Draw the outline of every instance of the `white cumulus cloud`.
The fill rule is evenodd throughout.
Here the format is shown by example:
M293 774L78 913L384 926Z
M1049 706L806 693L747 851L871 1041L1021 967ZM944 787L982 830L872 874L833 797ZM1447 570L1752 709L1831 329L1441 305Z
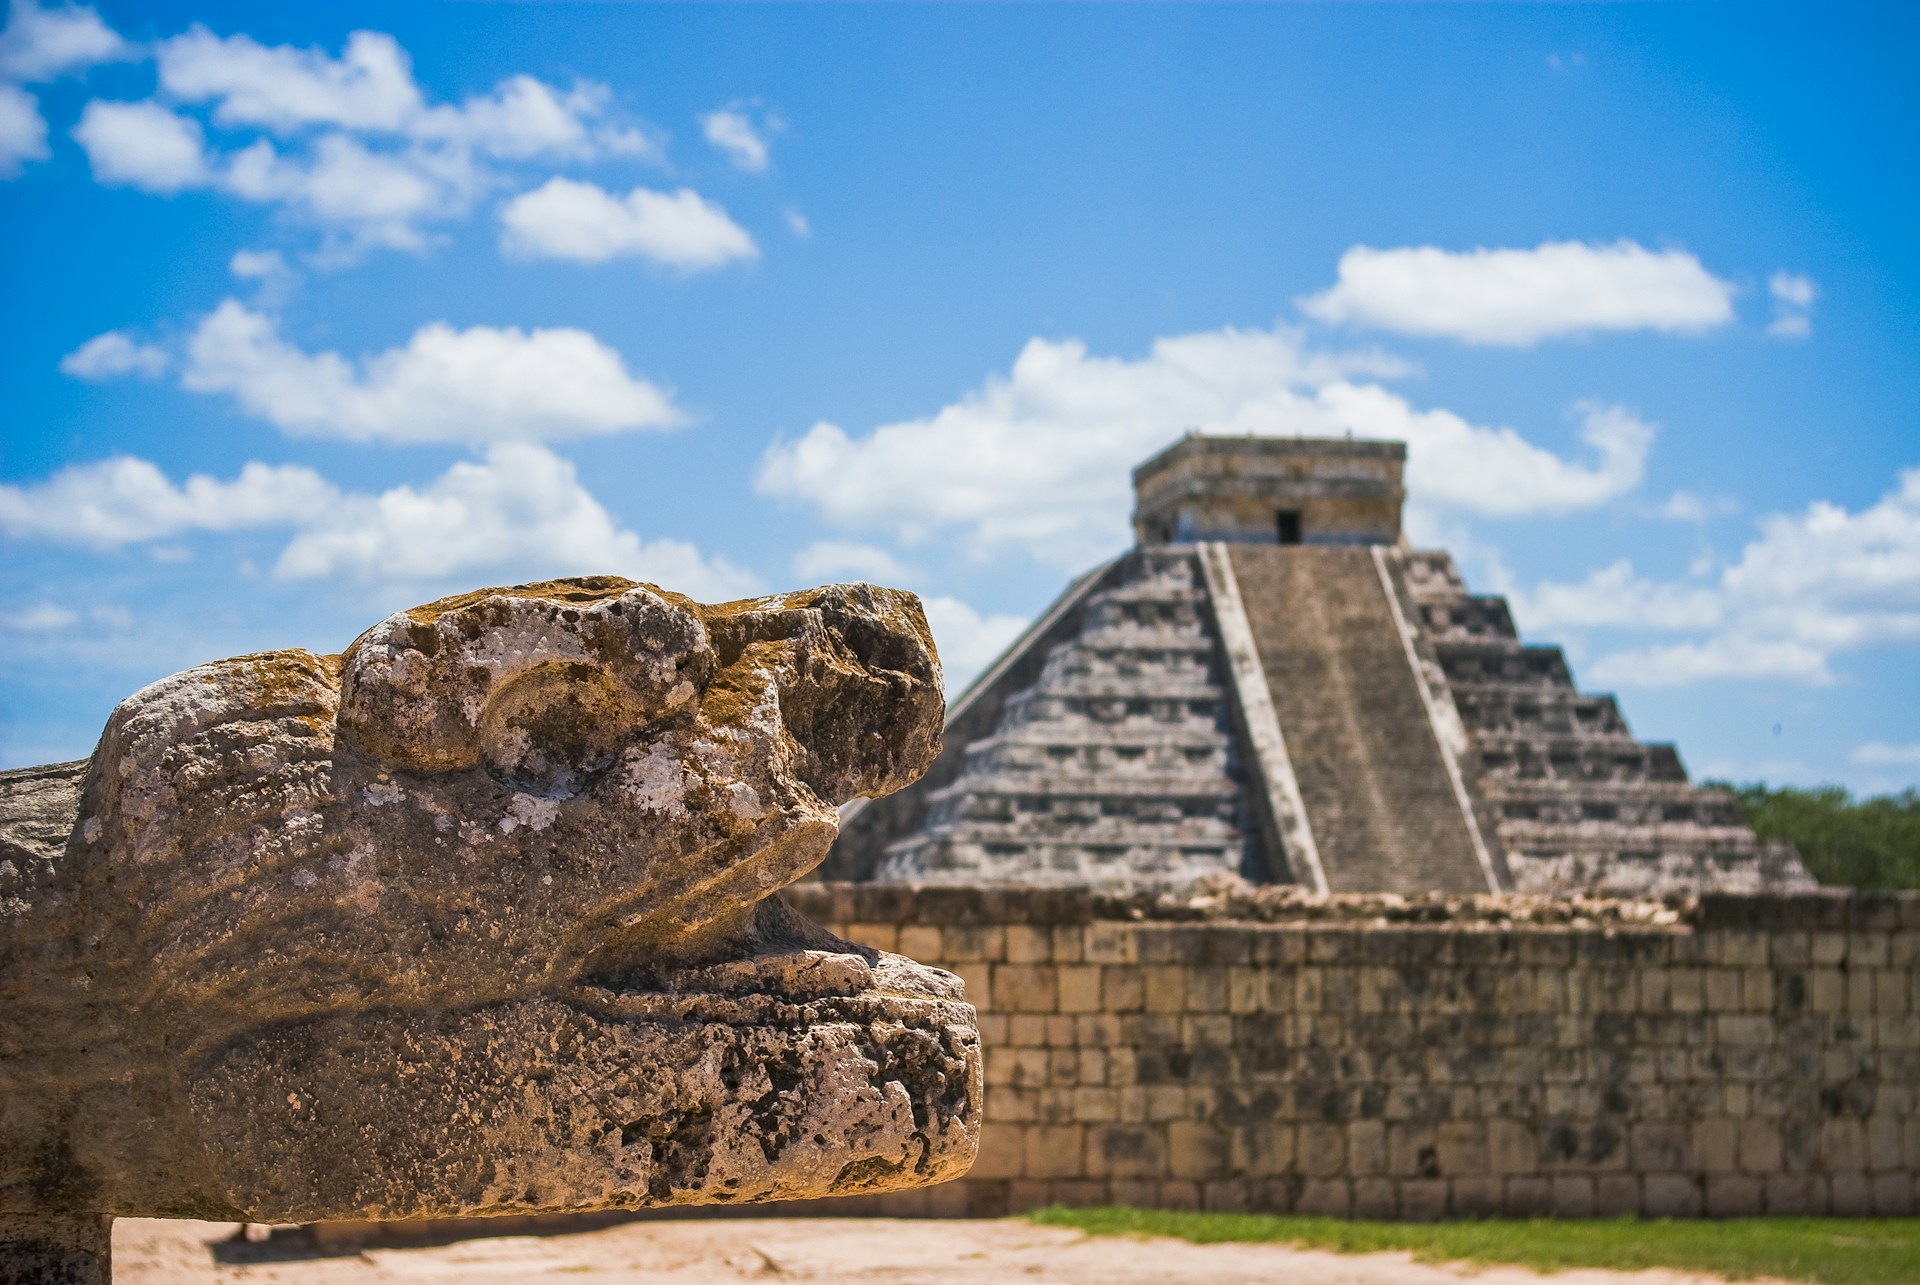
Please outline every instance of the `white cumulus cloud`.
M1621 560L1575 584L1546 584L1513 596L1516 617L1527 630L1610 628L1657 631L1695 636L1608 652L1591 667L1591 679L1621 686L1674 686L1712 678L1777 678L1816 683L1835 681L1831 661L1840 653L1866 647L1920 643L1920 469L1910 469L1877 503L1855 513L1821 500L1799 514L1773 514L1760 521L1760 537L1748 543L1735 563L1676 582L1648 581Z
M155 44L159 96L143 103L90 103L77 135L93 161L96 177L163 195L202 186L244 201L278 206L322 231L325 257L349 258L370 246L415 250L429 244L432 225L467 216L478 199L515 181L515 167L537 160L589 161L608 156L661 156L650 132L619 117L607 86L584 80L564 89L520 73L460 102L432 102L414 78L410 56L391 35L354 31L337 57L324 49L264 44L244 34L221 36L197 24L185 33ZM209 149L200 120L187 109L205 114L219 129L253 137Z
M26 486L0 485L0 526L9 536L105 547L160 538L196 530L229 531L250 527L299 525L331 510L340 500L335 489L310 468L248 463L232 483L197 474L176 486L151 461L122 456L60 470L43 482Z
M133 47L103 22L96 11L88 6L71 4L49 9L31 0L13 0L5 29L0 31L0 76L23 82L45 81L101 63L128 59L136 55Z
M95 100L88 103L72 133L87 154L95 178L102 183L131 186L157 194L170 194L211 182L202 128L196 120L176 114L154 101L122 102Z
M165 373L171 362L168 354L157 346L138 342L123 331L111 330L94 337L64 357L59 364L59 369L68 375L89 380L100 380L132 374L155 378Z
M620 355L588 332L571 328L534 329L476 326L461 330L436 322L417 330L407 344L355 362L335 352L308 353L282 338L273 319L229 298L202 322L190 340L181 384L194 391L231 393L248 411L287 431L359 441L479 443L557 438L672 426L683 421L664 390L629 371Z
M1394 392L1357 377L1405 374L1404 364L1376 353L1330 353L1308 350L1294 330L1226 330L1159 339L1141 359L1096 356L1078 341L1030 340L1006 375L997 375L935 413L854 435L831 423L819 423L796 440L778 442L762 456L755 479L760 493L801 500L841 527L883 530L910 544L950 531L976 557L1023 551L1042 561L1073 569L1126 544L1132 466L1191 427L1213 433L1355 436L1404 440L1409 443L1408 488L1420 506L1495 515L1560 512L1599 504L1637 486L1654 429L1620 408L1587 404L1575 409L1594 460L1581 464L1532 443L1511 428L1477 425L1447 410L1416 408Z
M320 136L302 157L286 157L268 140L260 139L230 157L220 185L228 192L254 202L278 204L323 227L348 230L356 243L410 250L426 243L419 226L428 218L457 215L481 181L460 155L426 158L373 151L347 135L335 133Z
M1336 285L1299 301L1300 309L1318 320L1481 344L1529 345L1542 339L1596 331L1652 330L1673 333L1697 333L1731 321L1734 286L1710 274L1693 255L1679 250L1651 251L1627 239L1610 245L1552 241L1531 249L1505 248L1452 252L1430 246L1383 249L1355 245L1340 258Z
M610 572L652 581L699 598L721 601L750 594L762 587L755 578L722 559L704 557L692 545L677 540L644 540L620 526L579 482L573 465L540 446L505 442L489 448L483 460L458 463L425 488L398 487L375 496L350 496L293 538L274 567L277 577L294 580L335 578L425 583L481 573L519 579Z
M175 485L150 461L122 456L64 469L35 485L0 485L0 530L12 537L105 548L196 533L283 528L292 533L273 566L276 579L374 581L447 588L460 579L526 580L577 574L614 573L647 580L708 600L727 600L761 591L760 580L722 558L705 556L684 540L645 540L620 525L579 482L574 465L542 447L524 442L490 446L482 459L457 463L424 487L400 486L378 493L342 493L309 468L248 462L232 482L197 474ZM26 621L15 628L52 628L54 623Z
M48 127L34 96L15 85L0 82L0 179L10 178L19 174L26 162L44 159L50 154L47 144Z
M366 31L352 32L337 60L321 49L262 45L245 34L222 38L198 23L182 35L160 42L156 50L160 85L167 94L186 102L214 101L214 120L226 125L255 125L283 131L316 124L395 131L424 110L424 100L412 76L410 57L390 35Z
M700 118L704 136L708 142L725 154L735 167L750 172L761 172L767 168L770 157L769 141L743 108L736 105L706 114Z
M618 257L637 256L690 273L758 257L759 250L750 235L730 218L723 208L685 187L669 194L637 186L623 198L588 182L555 177L540 187L515 197L502 209L502 248L515 255L598 263Z

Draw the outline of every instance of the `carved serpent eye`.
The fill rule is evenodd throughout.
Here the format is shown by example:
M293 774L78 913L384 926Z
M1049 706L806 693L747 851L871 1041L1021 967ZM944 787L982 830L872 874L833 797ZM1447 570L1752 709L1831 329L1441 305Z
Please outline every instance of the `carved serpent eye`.
M623 689L604 669L580 661L542 665L513 677L493 691L480 718L478 733L481 760L493 778L514 790L553 797L576 794L614 761L646 713L632 692Z

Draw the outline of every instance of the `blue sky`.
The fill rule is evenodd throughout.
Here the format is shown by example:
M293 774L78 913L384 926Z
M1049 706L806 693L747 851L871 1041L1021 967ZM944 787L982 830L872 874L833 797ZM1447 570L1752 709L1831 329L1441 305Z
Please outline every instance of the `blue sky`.
M1453 549L1475 588L1510 593L1525 636L1566 644L1583 687L1615 691L1640 735L1677 741L1695 774L1895 790L1920 779L1920 181L1920 25L1909 6L992 5L106 4L13 7L0 46L0 271L7 283L0 490L0 764L83 756L115 700L153 678L213 657L292 644L334 651L387 611L485 583L612 570L713 599L846 577L895 582L922 592L953 676L970 676L1079 569L1125 546L1129 467L1186 428L1406 438L1412 535Z

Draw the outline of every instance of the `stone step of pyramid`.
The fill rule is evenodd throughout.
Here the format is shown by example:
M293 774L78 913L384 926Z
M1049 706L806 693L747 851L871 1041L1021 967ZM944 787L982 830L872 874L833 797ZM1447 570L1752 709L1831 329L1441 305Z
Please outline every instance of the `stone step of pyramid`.
M1468 893L1487 891L1487 880L1474 851L1373 556L1367 548L1233 546L1234 573L1331 891L1420 888Z

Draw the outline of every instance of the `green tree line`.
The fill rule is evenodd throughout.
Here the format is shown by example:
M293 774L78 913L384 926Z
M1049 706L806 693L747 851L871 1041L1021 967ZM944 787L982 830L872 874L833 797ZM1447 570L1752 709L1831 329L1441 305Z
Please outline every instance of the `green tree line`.
M1902 793L1856 800L1841 786L1771 788L1761 782L1727 786L1736 794L1747 821L1762 840L1789 842L1797 849L1811 874L1823 884L1886 891L1920 889L1920 790L1910 788Z

